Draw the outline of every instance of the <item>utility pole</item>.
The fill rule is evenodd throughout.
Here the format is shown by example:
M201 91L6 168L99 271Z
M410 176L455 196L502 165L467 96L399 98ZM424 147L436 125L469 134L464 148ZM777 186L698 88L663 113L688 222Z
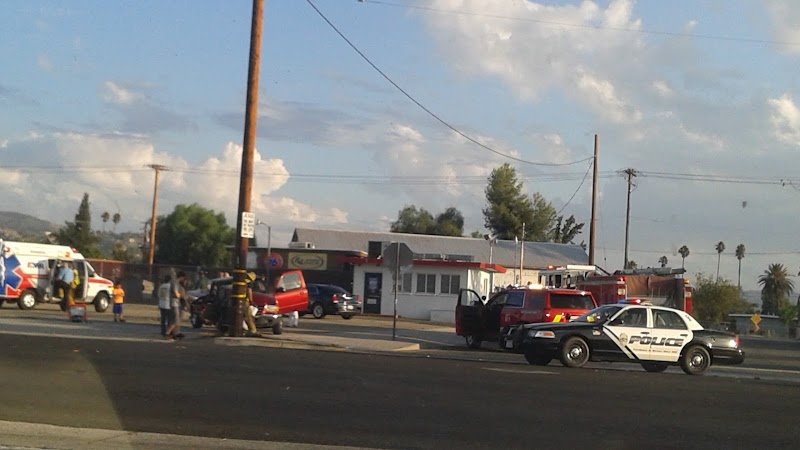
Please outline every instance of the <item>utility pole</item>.
M588 265L595 265L595 252L596 230L596 213L598 174L598 135L595 133L594 139L593 177L592 200L591 210L590 233L589 240L590 240Z
M629 260L628 254L629 244L629 234L630 212L630 197L634 184L632 180L639 174L634 168L628 168L623 171L627 178L628 189L627 190L627 200L626 215L625 236L624 261L623 269L627 269Z
M523 221L522 226L522 236L520 248L520 273L519 284L523 284L523 277L524 263L523 265L524 257L525 234L525 224Z
M167 166L156 164L147 165L155 171L154 192L152 205L151 222L150 227L149 250L148 262L150 275L152 278L152 267L154 260L155 239L156 227L156 218L158 197L159 179L160 171L167 170Z
M237 220L237 237L235 251L235 264L232 296L234 309L232 322L229 335L240 338L243 334L244 307L247 294L247 273L246 269L249 239L243 235L243 213L250 211L253 169L253 160L257 125L258 95L264 0L253 0L251 27L249 64L248 71L243 151L241 165L239 197Z

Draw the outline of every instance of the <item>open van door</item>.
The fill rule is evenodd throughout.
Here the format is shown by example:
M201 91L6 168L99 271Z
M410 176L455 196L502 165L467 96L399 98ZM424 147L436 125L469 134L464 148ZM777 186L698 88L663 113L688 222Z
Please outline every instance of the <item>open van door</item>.
M456 331L457 335L465 337L468 348L479 348L483 339L484 329L483 317L484 303L484 297L480 296L477 292L469 289L461 289L459 292L458 301L455 311L455 315Z
M73 260L73 266L77 271L79 279L78 285L73 290L73 297L75 301L86 302L89 282L88 264L83 260Z

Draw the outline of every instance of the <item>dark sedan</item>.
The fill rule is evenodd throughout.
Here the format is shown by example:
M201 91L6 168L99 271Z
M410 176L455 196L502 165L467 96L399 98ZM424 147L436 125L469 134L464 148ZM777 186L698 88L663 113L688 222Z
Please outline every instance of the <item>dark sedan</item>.
M354 316L362 313L362 303L358 296L353 295L343 288L335 285L325 284L308 284L309 300L309 308L304 314L310 313L315 318L319 319L329 314L339 315L345 319L350 319Z

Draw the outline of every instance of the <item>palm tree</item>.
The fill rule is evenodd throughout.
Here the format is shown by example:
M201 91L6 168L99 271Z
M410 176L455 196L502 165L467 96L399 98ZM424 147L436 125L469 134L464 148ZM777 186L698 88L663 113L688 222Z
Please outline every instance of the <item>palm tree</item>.
M718 282L719 279L719 272L720 266L721 254L725 249L725 245L723 241L721 241L716 244L715 248L718 254L718 261L717 274L716 278Z
M738 277L737 286L741 291L741 261L745 256L745 245L740 243L736 248L735 253L736 257L738 261Z
M658 261L660 263L662 268L667 266L668 260L666 256L664 255L665 256L661 256Z
M105 231L105 226L111 216L110 215L108 211L102 213L101 217L103 224L103 231Z
M115 213L112 220L114 224L114 231L115 231L117 224L121 221L121 217L120 213Z
M775 263L769 265L767 270L758 279L758 284L763 286L761 295L762 299L762 313L767 314L778 314L780 310L788 301L788 296L792 293L794 288L793 281L789 279L789 275L783 264Z
M685 245L683 245L678 251L682 258L682 269L684 269L685 265L685 258L689 256L690 252L689 248Z
M627 266L624 268L629 269L636 269L638 266L636 262L632 260L629 260Z

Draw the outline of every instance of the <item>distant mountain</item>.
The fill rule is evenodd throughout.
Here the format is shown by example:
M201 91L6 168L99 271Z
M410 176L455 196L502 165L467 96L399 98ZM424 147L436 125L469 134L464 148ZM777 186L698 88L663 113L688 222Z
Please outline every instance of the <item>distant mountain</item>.
M29 215L7 211L0 211L0 234L8 238L14 239L23 236L36 236L40 239L44 239L44 232L56 232L61 226Z

